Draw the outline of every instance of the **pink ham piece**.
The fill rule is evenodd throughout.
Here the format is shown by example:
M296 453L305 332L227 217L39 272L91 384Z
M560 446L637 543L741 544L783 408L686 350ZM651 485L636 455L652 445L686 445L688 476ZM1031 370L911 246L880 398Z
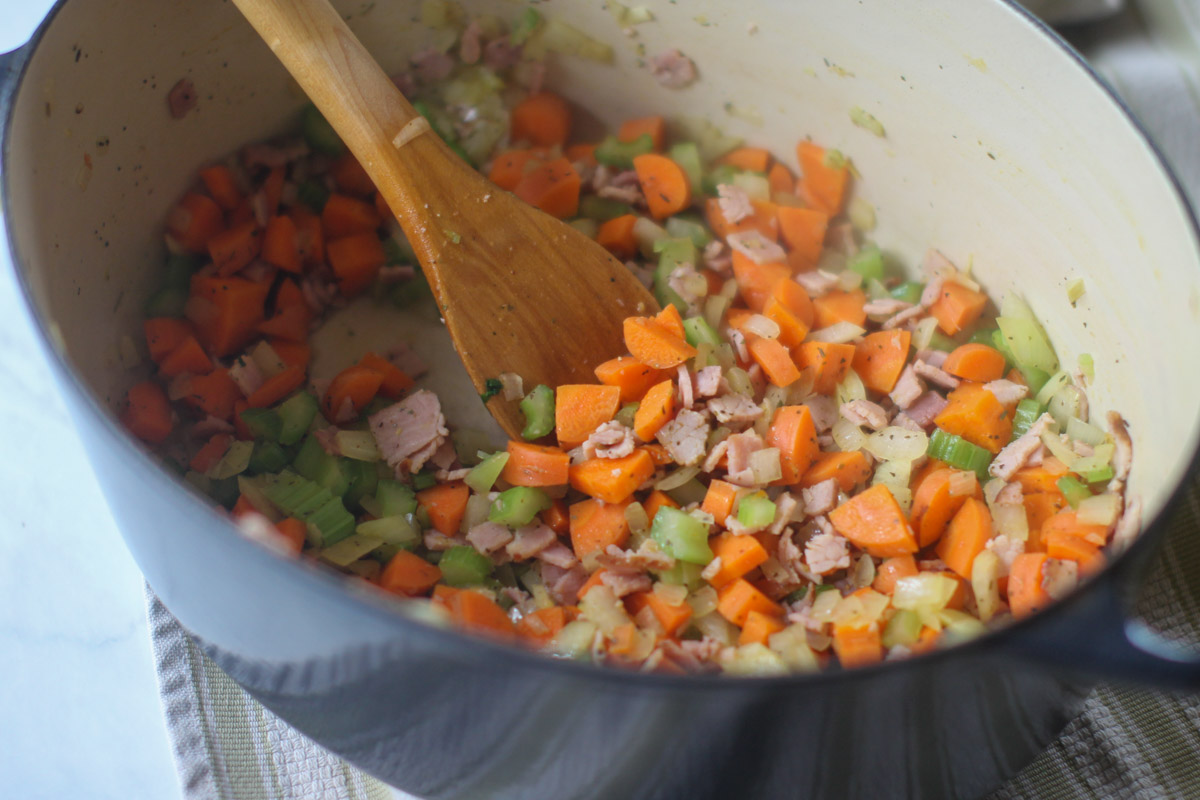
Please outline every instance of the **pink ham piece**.
M718 184L718 205L726 222L736 224L742 220L753 216L755 212L749 196L746 191L736 186L725 184Z
M537 558L543 563L550 564L565 570L569 570L579 563L573 551L560 542L556 541L549 546L543 549L537 554Z
M437 395L427 390L418 390L403 400L369 417L369 425L381 454L388 465L399 471L417 472L440 448L448 433Z
M925 386L911 365L906 365L889 396L900 409L907 409L918 399L925 390Z
M540 568L540 575L545 586L555 602L564 605L576 605L578 601L578 592L589 577L587 572L581 565L577 564L569 569L563 569L542 560Z
M557 537L553 529L540 522L519 527L514 533L512 541L506 547L507 553L516 561L524 561L534 557L547 548L557 543Z
M694 62L676 49L669 49L650 58L649 63L651 74L660 85L672 89L680 89L686 87L696 80L697 74Z
M944 409L947 403L946 399L936 392L928 391L923 394L904 411L905 415L923 429L932 426L934 418Z
M499 523L489 521L475 525L466 533L466 541L479 552L484 555L490 555L494 552L503 548L513 539L513 533L508 527Z
M656 437L659 442L666 447L675 461L679 464L685 466L697 464L704 456L709 425L704 416L697 412L687 409L683 409L657 432Z
M601 583L611 588L618 599L634 593L648 591L652 588L652 581L646 573L619 567L605 569L600 577Z
M840 569L844 569L850 567L849 543L845 538L835 533L818 533L807 541L804 549L806 562L811 571L820 575L824 575Z

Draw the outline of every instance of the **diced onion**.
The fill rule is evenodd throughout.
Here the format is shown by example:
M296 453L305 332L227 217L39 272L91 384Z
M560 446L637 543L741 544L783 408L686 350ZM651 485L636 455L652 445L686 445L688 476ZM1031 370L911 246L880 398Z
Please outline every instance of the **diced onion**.
M373 434L369 431L339 430L335 436L337 447L343 456L360 461L375 462L382 458Z
M685 484L699 474L701 470L699 466L684 466L665 476L656 483L654 488L665 492L679 487Z
M810 332L804 341L813 342L836 343L848 343L864 335L865 329L850 322L842 321L821 329Z
M676 606L683 604L687 600L689 593L686 586L659 581L654 584L653 593L669 605Z
M713 612L702 616L696 616L693 620L693 625L703 636L707 636L727 646L735 645L741 631L718 613Z
M1028 522L1025 508L1023 504L1002 504L991 507L994 533L998 536L1003 535L1014 541L1027 541L1029 535Z
M985 500L989 507L993 505L997 497L1007 484L1007 482L1000 478L993 478L983 485L983 492Z
M750 467L755 483L761 485L765 485L782 478L780 452L778 448L765 448L750 454Z
M967 613L955 610L945 609L939 613L939 618L945 625L945 640L946 644L960 643L969 639L974 638L987 632L987 628L976 618Z
M1115 522L1121 506L1121 499L1117 494L1106 493L1089 497L1081 501L1076 511L1078 521L1082 523L1108 526Z
M622 603L615 595L610 587L601 583L591 588L579 601L580 614L581 618L594 622L605 635L611 637L617 628L631 621Z
M858 426L844 419L840 419L832 426L832 435L837 446L842 452L851 452L863 449L867 442L867 437Z
M922 431L914 431L896 426L890 426L867 437L866 449L877 458L884 461L905 460L911 461L925 454L928 448L928 436Z
M789 670L781 657L761 643L755 642L722 652L720 659L721 666L725 673L736 676L769 676L786 674Z
M687 601L693 612L693 617L698 618L703 617L715 611L718 605L718 596L716 591L712 586L706 585L687 596Z
M726 297L732 301L738 295L739 286L735 278L726 281L719 292L720 296Z
M972 564L971 577L972 587L980 619L986 622L992 618L1000 607L1001 600L999 590L1000 560L995 552L986 549L977 554Z
M978 478L975 472L967 470L953 470L949 478L948 485L948 494L952 497L966 496L973 495L979 487Z
M559 656L576 659L583 658L588 652L598 630L597 625L589 621L578 619L569 623L558 632L545 647L547 651Z
M876 226L876 215L874 207L862 197L855 197L849 205L848 214L852 226L857 230L864 233L873 231Z
M1073 305L1082 297L1085 292L1085 284L1083 278L1077 278L1070 281L1066 286L1068 301Z
M1081 420L1077 417L1073 416L1067 419L1065 431L1070 438L1094 446L1104 444L1108 439L1108 434L1099 428Z
M493 503L486 494L473 493L468 499L460 530L465 533L475 526L487 521Z
M868 554L864 553L857 561L850 575L852 583L858 588L870 587L876 578L876 569L873 558Z
M658 241L669 238L669 235L665 229L655 223L647 217L639 216L632 227L632 234L642 254L648 257L654 255L653 244Z
M958 581L942 573L922 572L915 576L905 577L896 580L892 601L893 606L898 609L929 610L937 611L943 609L957 590Z
M525 392L523 386L523 379L519 374L509 372L499 374L498 378L502 385L502 398L509 401L520 400L524 398Z
M806 627L800 624L793 624L782 630L769 636L768 645L771 650L779 655L791 671L815 671L819 668L819 664L808 642Z
M863 278L862 274L854 270L847 269L841 272L838 276L838 287L843 291L853 291L861 287L863 282Z
M715 329L719 330L722 325L725 313L732 304L731 299L721 294L707 296L704 303L704 317L706 322Z
M847 370L845 376L836 388L835 398L839 406L858 400L867 400L867 391L860 377L853 368Z
M630 503L624 510L624 517L632 533L639 533L645 530L649 527L650 522L646 512L642 504L635 501Z
M739 367L733 367L725 371L725 378L729 385L732 392L737 394L741 394L752 397L754 393L752 382L747 372Z
M819 594L814 602L809 614L810 618L814 621L822 623L830 622L833 620L834 612L842 599L841 593L833 589Z
M923 350L928 348L932 340L933 335L937 328L938 322L935 317L930 316L922 319L916 323L915 329L913 335L912 344L916 350Z
M1073 471L1078 457L1063 441L1060 435L1050 431L1046 431L1041 435L1041 440L1052 455L1064 463L1068 469Z
M1109 442L1095 446L1092 456L1080 458L1073 464L1073 471L1083 474L1103 469L1110 464L1115 451L1115 445Z
M1068 422L1072 417L1078 417L1084 407L1085 399L1081 390L1073 384L1067 384L1060 388L1049 401L1047 411L1058 424L1061 431L1065 429Z
M911 478L912 460L897 460L895 461L884 461L877 467L871 482L874 485L882 484L894 489L907 489Z
M262 374L264 378L270 378L282 372L286 366L275 350L265 340L258 343L250 352L251 358Z
M912 502L912 490L906 487L897 487L888 485L888 489L892 494L898 505L906 515L910 514Z
M777 322L761 314L754 314L745 321L743 327L746 332L752 333L766 339L777 339L781 331Z
M768 180L764 175L747 172L739 172L734 175L733 182L734 186L744 191L751 200L770 201L770 188Z
M863 590L857 591L852 595L842 598L833 614L833 623L840 625L846 625L850 627L863 627L879 620L889 603L889 597L868 588Z

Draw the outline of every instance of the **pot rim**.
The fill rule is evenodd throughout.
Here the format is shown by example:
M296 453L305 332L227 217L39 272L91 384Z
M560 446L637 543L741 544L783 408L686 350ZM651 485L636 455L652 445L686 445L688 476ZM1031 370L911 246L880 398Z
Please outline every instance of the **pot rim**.
M578 663L420 621L396 608L405 601L349 590L345 579L329 570L281 556L244 537L228 517L167 473L148 451L127 434L86 385L50 337L48 321L33 301L33 295L11 227L5 222L4 231L15 278L38 339L60 379L82 398L84 408L125 453L160 484L152 489L172 493L190 512L208 515L215 521L214 535L226 536L246 553L237 557L258 558L261 569L287 569L309 581L309 590L328 593L334 601L355 606L386 624L397 624L399 633L426 638L465 659L489 662L495 668L527 668L576 680L598 680L634 690L654 686L706 691L738 691L747 686L769 690L801 685L816 686L870 678L885 670L894 675L962 655L979 656L989 650L1001 650L1023 633L1046 625L1083 606L1086 597L1118 580L1158 544L1182 495L1200 471L1200 444L1193 452L1183 475L1157 514L1122 554L1070 595L1042 612L960 644L912 658L857 668L733 678L719 674L665 675ZM1113 87L1054 29L1014 0L992 0L1018 16L1051 46L1060 47L1107 96L1150 153L1169 184L1190 226L1193 249L1200 258L1200 220L1164 154ZM4 164L8 164L13 114L12 99L23 82L32 57L55 18L69 0L57 0L26 44L11 52L24 55L8 87L0 87L0 207L12 207Z

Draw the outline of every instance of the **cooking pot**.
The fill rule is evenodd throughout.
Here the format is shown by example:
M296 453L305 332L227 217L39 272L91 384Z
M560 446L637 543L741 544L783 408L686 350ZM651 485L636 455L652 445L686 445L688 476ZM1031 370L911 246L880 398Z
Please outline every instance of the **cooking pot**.
M1125 608L1197 449L1200 346L1200 252L1195 221L1162 159L1123 107L1071 49L1014 4L993 0L934 0L797 3L786 0L642 0L657 17L628 39L601 2L548 4L546 12L614 45L613 66L561 57L550 71L550 84L607 124L653 112L696 115L785 155L803 135L847 153L862 176L855 191L878 209L877 239L897 263L915 264L931 244L972 272L992 294L1019 290L1044 322L1065 365L1090 352L1096 363L1091 416L1118 408L1130 422L1136 452L1130 491L1144 500L1146 532L1099 576L1045 613L963 646L904 662L844 672L749 680L633 674L559 662L428 625L401 604L355 591L336 575L280 557L246 538L122 431L113 414L127 386L145 373L122 367L120 337L138 337L141 307L164 255L161 231L168 210L201 165L241 145L289 129L304 99L231 5L210 0L62 0L27 45L4 60L3 204L14 262L64 395L126 542L153 588L220 666L273 711L334 752L393 784L428 798L976 797L1017 771L1058 734L1098 675L1189 688L1200 686L1200 668L1125 616ZM415 1L339 3L351 26L390 72L430 40ZM638 44L649 53L677 46L696 62L703 80L684 91L660 88L643 68ZM165 95L184 76L195 83L199 105L182 120L169 115ZM887 130L882 138L850 121L854 106L870 112ZM463 5L512 17L520 5L482 0ZM1072 305L1064 285L1078 277L1087 291Z

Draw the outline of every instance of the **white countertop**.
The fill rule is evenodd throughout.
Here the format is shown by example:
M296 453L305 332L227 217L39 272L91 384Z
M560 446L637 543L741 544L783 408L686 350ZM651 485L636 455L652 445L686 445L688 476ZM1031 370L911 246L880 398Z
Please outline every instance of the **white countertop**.
M0 743L0 795L27 799L81 797L93 799L175 798L181 795L160 707L145 612L144 582L119 535L61 400L15 283L6 246L0 242L0 417L8 422L0 428L0 500L4 521L0 525L0 716L4 729ZM0 53L23 43L51 4L48 0L0 0Z

